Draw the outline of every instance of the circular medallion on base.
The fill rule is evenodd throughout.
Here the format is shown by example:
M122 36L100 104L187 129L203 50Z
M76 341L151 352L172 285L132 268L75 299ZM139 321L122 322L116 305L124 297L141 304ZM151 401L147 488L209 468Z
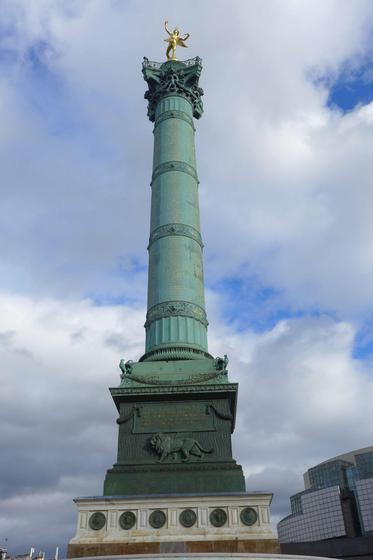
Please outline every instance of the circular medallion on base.
M163 527L166 521L166 516L164 512L160 510L155 510L150 514L149 518L149 522L152 527L156 529Z
M226 511L220 508L215 508L210 514L210 523L216 527L222 527L227 521L227 515Z
M102 529L105 525L106 521L106 516L101 512L95 512L90 516L89 521L89 525L92 530L98 530Z
M179 520L182 526L187 527L187 528L191 527L196 523L197 517L197 516L194 510L190 509L185 509L180 513Z
M256 523L258 518L258 515L256 510L250 507L245 507L240 513L240 518L243 524L250 526Z
M119 520L119 524L122 529L128 530L134 527L134 526L136 522L136 515L131 511L125 511L120 515Z

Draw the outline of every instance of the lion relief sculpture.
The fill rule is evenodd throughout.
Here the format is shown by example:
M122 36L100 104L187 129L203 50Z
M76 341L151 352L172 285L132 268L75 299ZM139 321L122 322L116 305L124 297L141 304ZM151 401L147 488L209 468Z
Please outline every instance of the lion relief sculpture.
M164 462L169 455L172 455L173 460L175 460L177 454L180 453L182 457L182 461L190 461L194 456L202 459L205 454L212 453L213 449L208 450L204 449L196 439L187 437L185 438L174 437L161 433L156 433L150 440L151 445L159 457L158 462Z

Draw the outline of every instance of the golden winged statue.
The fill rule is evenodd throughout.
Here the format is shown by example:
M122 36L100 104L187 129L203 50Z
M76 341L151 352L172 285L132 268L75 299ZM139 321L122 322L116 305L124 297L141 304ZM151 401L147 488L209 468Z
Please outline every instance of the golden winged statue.
M188 33L183 37L180 36L180 32L178 28L175 28L171 33L167 27L168 21L165 21L165 29L169 36L169 37L164 40L169 43L167 48L166 53L167 60L176 60L176 50L177 46L181 46L187 48L185 41L189 38L190 34Z

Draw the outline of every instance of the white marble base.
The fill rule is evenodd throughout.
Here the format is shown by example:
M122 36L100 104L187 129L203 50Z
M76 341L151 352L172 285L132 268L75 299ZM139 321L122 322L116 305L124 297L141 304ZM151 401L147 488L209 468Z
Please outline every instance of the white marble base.
M195 541L208 540L253 540L276 539L271 527L269 506L272 498L272 493L250 493L197 495L181 495L138 497L107 497L77 498L75 501L78 507L78 515L77 532L69 545L90 544L165 542ZM128 530L120 528L119 519L121 513L130 510L136 515L136 522L133 528ZM154 529L149 522L149 517L153 510L162 510L166 516L166 523L161 529ZM211 523L210 514L216 508L222 508L227 513L227 520L224 526L216 527ZM181 512L186 509L191 509L196 513L197 519L195 524L189 528L183 526L179 519ZM245 525L240 518L241 511L247 507L253 508L257 514L257 521L251 526ZM89 520L91 515L96 512L102 512L105 517L105 523L102 529L94 530L90 528Z

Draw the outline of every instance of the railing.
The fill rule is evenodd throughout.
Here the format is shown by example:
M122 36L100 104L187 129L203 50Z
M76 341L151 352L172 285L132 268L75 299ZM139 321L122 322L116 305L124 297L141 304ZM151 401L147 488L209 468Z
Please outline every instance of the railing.
M163 63L152 61L151 61L145 57L144 56L143 63L143 67L158 69L162 66Z
M167 61L161 62L151 61L145 57L144 56L143 65L145 67L157 69L161 69L159 68ZM201 58L197 56L191 59L189 59L185 61L179 61L181 62L186 66L192 66L201 64Z
M187 61L182 61L184 65L189 66L198 65L196 64L201 64L201 58L197 56L191 59L185 60Z

